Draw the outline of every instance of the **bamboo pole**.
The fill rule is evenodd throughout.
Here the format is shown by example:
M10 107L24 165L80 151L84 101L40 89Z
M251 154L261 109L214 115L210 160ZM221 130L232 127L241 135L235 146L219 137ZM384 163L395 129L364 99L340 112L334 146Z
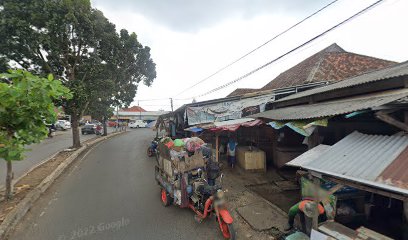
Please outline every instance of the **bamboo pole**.
M314 230L318 230L318 220L319 216L318 207L320 203L320 198L319 194L320 182L318 178L314 177L313 178L314 198L315 207L313 213L312 223L312 227Z
M216 162L219 162L219 134L217 131L216 136Z

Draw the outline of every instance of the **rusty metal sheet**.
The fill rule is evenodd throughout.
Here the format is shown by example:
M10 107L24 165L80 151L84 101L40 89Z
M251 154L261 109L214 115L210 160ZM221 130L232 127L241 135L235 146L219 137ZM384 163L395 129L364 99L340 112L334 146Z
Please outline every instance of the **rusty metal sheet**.
M398 156L380 175L377 179L377 181L403 188L408 189L408 147L401 152Z

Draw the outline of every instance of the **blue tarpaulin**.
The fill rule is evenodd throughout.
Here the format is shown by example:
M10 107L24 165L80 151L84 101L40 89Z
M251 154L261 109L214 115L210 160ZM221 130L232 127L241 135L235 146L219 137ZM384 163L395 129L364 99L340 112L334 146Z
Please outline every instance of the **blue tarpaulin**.
M196 133L199 132L203 131L203 129L198 127L193 127L185 129L185 131L188 131Z

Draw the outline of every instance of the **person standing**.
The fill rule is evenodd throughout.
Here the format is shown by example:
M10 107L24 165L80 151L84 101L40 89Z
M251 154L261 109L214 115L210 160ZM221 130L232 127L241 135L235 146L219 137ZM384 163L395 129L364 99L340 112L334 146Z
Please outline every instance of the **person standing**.
M235 140L231 138L228 143L227 145L227 149L228 163L231 168L234 168L236 160L236 147L238 144Z

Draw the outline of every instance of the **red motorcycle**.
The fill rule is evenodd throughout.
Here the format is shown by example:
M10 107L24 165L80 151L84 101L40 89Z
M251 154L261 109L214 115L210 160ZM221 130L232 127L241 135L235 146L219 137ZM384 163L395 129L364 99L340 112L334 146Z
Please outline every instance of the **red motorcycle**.
M223 174L220 177L220 185L216 184L212 186L208 184L207 180L203 178L199 168L196 176L192 175L193 180L189 180L193 183L187 187L187 190L183 200L183 195L180 190L175 189L173 184L171 184L166 180L168 176L163 170L156 166L156 179L161 188L161 200L164 206L168 206L172 204L177 205L182 208L188 207L196 213L195 218L199 223L213 214L216 216L216 220L224 238L227 239L235 239L235 231L233 227L233 219L227 209L224 194L226 192L221 189L221 185Z

